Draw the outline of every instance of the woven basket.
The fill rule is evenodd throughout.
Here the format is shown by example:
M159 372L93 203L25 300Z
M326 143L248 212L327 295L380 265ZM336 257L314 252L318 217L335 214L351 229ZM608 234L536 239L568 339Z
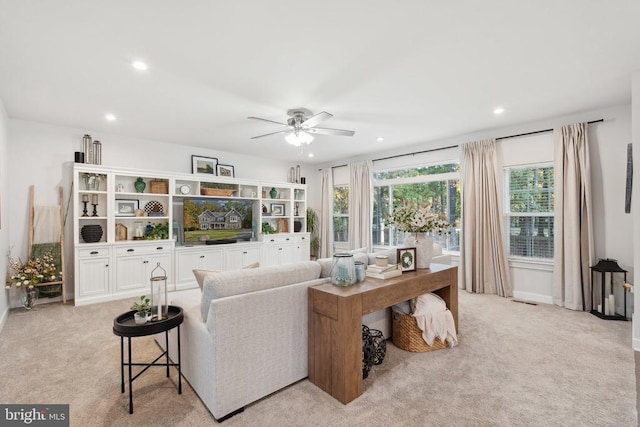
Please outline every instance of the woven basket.
M415 317L411 315L406 315L394 310L392 313L392 339L395 346L406 351L417 352L424 352L447 348L447 343L442 341L438 338L434 339L433 345L429 346L424 340L422 336L422 331L418 326Z
M211 196L220 196L227 197L231 196L234 192L236 190L230 189L229 189L207 188L201 188L201 193L202 195Z

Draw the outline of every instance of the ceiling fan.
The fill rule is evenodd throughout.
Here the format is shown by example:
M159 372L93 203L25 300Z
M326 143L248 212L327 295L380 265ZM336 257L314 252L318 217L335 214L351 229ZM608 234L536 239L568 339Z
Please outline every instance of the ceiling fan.
M286 127L287 129L253 137L250 139L255 139L282 133L287 133L285 140L294 146L309 145L314 139L311 134L317 134L347 136L353 136L356 131L316 127L319 124L334 116L327 112L322 112L312 115L308 109L297 109L290 110L286 113L290 116L285 123L257 117L247 117L250 119L259 120L277 124Z

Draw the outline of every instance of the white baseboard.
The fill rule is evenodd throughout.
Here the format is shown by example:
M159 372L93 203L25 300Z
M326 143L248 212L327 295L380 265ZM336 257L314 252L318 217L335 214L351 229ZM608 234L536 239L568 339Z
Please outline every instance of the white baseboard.
M513 296L514 299L523 301L527 302L531 302L549 304L553 304L553 298L550 296L538 294L530 293L526 292L514 291Z

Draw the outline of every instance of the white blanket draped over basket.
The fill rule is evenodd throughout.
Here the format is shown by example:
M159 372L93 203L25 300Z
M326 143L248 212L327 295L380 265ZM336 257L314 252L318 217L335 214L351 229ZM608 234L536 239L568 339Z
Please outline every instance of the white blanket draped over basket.
M450 347L457 345L457 336L454 319L452 313L447 309L443 300L437 294L426 294L417 297L414 303L413 315L416 319L417 325L422 331L422 336L426 343L431 346L435 338L439 338L443 342L447 342Z

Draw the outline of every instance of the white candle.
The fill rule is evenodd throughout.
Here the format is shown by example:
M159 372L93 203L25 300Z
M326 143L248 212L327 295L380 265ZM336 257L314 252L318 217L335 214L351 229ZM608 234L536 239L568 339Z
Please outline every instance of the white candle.
M609 310L611 316L615 315L615 299L613 294L612 294L610 295L609 296Z
M161 299L161 291L160 286L157 286L157 292L158 290L157 297L157 320L161 320L162 319L162 315L161 306L162 308Z
M600 313L602 313L602 306L600 303L597 307L597 311Z
M604 315L609 315L609 303L608 299L605 298L604 302L603 300L604 310Z

